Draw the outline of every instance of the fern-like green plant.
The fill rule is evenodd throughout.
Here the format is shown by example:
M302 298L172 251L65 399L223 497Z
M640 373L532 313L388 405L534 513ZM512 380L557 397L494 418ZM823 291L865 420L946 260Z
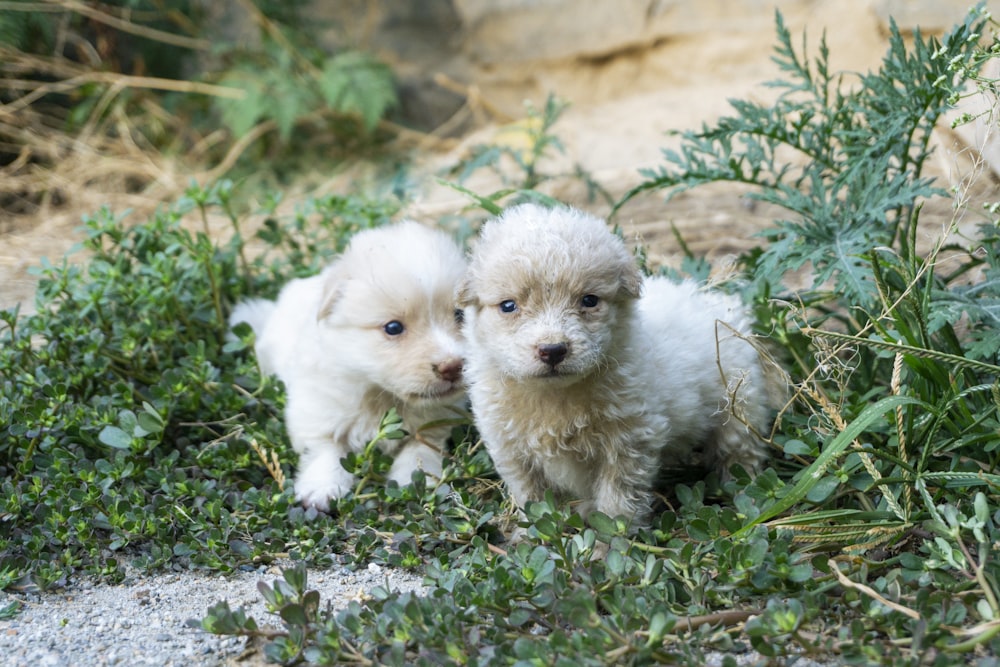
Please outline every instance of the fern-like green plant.
M896 247L906 235L920 201L947 193L922 174L933 129L965 75L985 19L973 18L948 33L941 41L916 33L909 49L894 21L890 27L890 47L879 70L853 80L830 70L825 38L814 61L798 54L780 13L776 14L778 41L773 59L786 77L766 84L781 93L773 103L732 100L735 115L723 117L713 126L681 133L682 148L663 152L667 165L641 172L647 179L624 196L618 207L643 191L662 191L669 197L705 183L726 182L751 186L749 197L782 207L792 215L762 233L767 241L760 259L760 272L777 279L808 264L814 267L813 285L818 287L832 280L837 293L849 304L872 307L878 299L868 255L877 247Z
M365 53L349 51L311 61L286 47L272 44L263 53L248 56L248 60L228 71L219 83L244 90L243 99L216 98L215 102L223 121L235 136L242 137L260 122L273 121L276 125L281 139L287 141L296 123L306 117L328 114L338 117L356 118L361 128L370 133L374 130L378 122L397 102L392 73L386 65Z
M925 173L935 126L971 79L988 92L977 71L999 51L982 38L991 20L981 7L939 40L918 33L906 41L895 24L890 25L889 47L877 71L855 76L831 72L825 41L814 60L794 49L791 36L778 13L775 58L784 78L767 84L779 93L773 104L734 100L734 113L701 130L680 133L681 147L665 152L665 166L644 172L646 180L626 195L622 203L645 191L676 193L708 183L723 182L748 187L750 197L783 208L789 215L761 233L765 246L743 259L757 294L762 323L786 349L802 410L785 412L777 441L797 464L786 468L788 482L766 473L751 482L744 492L758 502L757 510L735 533L746 537L766 522L792 534L797 541L864 552L878 546L894 547L921 524L935 535L933 541L912 540L910 548L928 558L939 581L981 597L982 619L1000 617L996 581L1000 572L990 559L975 559L968 546L983 540L976 517L998 504L1000 408L997 319L1000 314L1000 239L995 221L984 223L974 244L979 253L948 246L960 266L945 272L939 267L940 243L925 256L917 250L917 232L924 201L949 194ZM794 295L784 286L789 272L811 271L811 289ZM974 490L979 507L968 506Z
M375 129L378 122L397 102L392 73L388 66L368 54L356 51L346 51L323 60L318 82L324 101L330 109L343 114L354 114L361 118L363 126L370 132Z

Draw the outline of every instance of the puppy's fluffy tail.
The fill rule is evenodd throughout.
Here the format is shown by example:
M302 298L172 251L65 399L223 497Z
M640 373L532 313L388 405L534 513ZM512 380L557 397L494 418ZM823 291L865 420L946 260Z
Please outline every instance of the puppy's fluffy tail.
M255 350L259 367L263 375L275 374L276 370L269 350L269 346L261 345L261 339L265 329L276 307L276 302L264 299L250 299L237 304L230 316L229 321L230 330L227 335L229 340L237 340L232 328L241 323L247 323L253 330L256 337Z
M229 321L230 328L240 323L246 323L254 330L255 334L260 335L274 311L275 302L264 299L250 299L237 304L230 316Z

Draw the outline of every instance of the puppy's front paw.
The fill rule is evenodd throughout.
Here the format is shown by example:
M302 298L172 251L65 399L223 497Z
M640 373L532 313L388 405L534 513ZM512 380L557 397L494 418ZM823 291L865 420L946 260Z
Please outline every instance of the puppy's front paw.
M300 470L296 477L294 486L296 499L305 507L312 507L322 511L328 511L331 500L339 499L353 490L354 477L340 466L336 469L325 468L314 465Z
M442 474L442 457L439 451L419 443L410 443L397 453L387 478L402 486L410 484L412 480L412 475L417 469L424 471L428 476L439 479Z
M295 499L307 508L314 508L323 512L330 512L330 502L343 496L351 489L333 488L322 488L320 489L304 488L299 484L295 484Z
M347 495L352 490L350 485L345 486L340 484L319 484L312 482L306 483L301 480L295 480L295 498L305 507L313 507L325 513L330 510L330 501Z

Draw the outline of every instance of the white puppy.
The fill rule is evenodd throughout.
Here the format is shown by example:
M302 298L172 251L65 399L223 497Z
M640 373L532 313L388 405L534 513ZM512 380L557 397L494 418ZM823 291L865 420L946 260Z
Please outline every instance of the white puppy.
M725 476L733 463L753 472L764 461L766 448L751 430L765 431L770 415L759 354L744 338L750 334L750 317L738 299L660 278L643 280L632 255L602 220L568 208L546 209L529 203L509 209L485 225L473 252L467 277L458 294L465 311L464 331L467 341L466 378L477 427L515 502L539 501L549 488L562 498L581 500L581 515L597 509L610 516L625 515L639 525L648 517L654 482L666 457L689 458L693 449L703 447L709 461Z
M406 485L417 467L436 477L441 473L441 447L450 429L432 422L455 418L465 399L462 383L463 352L454 295L466 265L462 251L446 233L409 221L386 227L362 231L353 237L344 253L319 275L289 282L275 301L255 300L238 304L229 323L248 322L257 334L255 347L261 371L283 379L287 390L286 427L300 461L295 479L295 496L305 505L326 509L330 500L350 492L355 481L340 463L350 451L359 452L376 434L382 418L391 407L397 410L411 438L380 444L385 452L396 457L388 478Z

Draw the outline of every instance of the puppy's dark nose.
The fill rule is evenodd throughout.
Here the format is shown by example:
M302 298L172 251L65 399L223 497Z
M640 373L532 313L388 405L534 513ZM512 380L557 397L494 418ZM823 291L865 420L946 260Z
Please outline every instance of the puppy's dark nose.
M546 364L554 368L557 365L565 358L568 352L568 346L564 343L556 343L554 344L540 344L537 348L538 357Z
M456 382L461 379L463 367L463 363L461 359L455 359L432 365L436 375L443 380L450 382Z

